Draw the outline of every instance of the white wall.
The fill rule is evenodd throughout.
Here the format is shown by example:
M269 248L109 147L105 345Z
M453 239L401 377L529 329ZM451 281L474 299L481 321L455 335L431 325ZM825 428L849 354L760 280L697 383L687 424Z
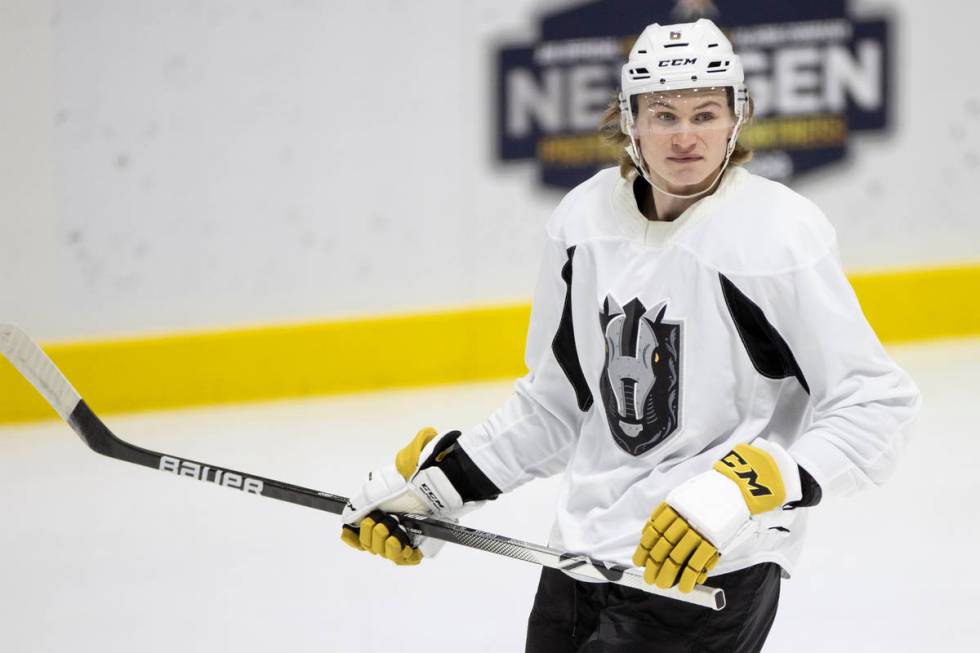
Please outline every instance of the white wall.
M570 3L527 0L312 2L102 0L0 0L0 138L0 320L17 322L42 338L75 338L309 319L527 299L533 285L543 222L560 196L538 188L532 164L495 164L491 126L493 91L490 63L496 43L533 37L541 10ZM980 8L949 1L852 2L857 11L893 8L898 68L894 129L891 134L854 139L851 159L795 185L825 208L839 230L846 264L852 269L980 259L980 230L966 201L968 187L980 181L980 92L969 48Z
M894 43L892 124L889 134L854 137L849 160L796 183L794 187L818 203L837 227L844 264L853 270L950 262L980 261L980 223L974 199L980 180L980 78L974 53L976 38L971 28L980 20L980 5L952 0L921 2L914 0L851 1L856 14L890 15Z
M51 123L52 91L52 35L48 24L49 12L46 0L0 0L0 321L21 320L27 325L55 333L64 313L58 303L58 283L55 248L58 237L54 195L55 183Z

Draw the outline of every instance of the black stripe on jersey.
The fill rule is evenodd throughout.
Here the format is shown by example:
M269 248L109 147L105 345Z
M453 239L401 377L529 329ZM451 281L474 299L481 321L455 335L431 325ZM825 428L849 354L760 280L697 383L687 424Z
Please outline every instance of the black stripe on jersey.
M731 280L719 272L719 277L724 298L730 314L749 357L757 371L764 376L774 379L796 377L808 395L809 387L799 366L786 342L766 318L762 310L737 288Z
M802 498L798 501L787 504L790 508L811 507L820 504L822 497L822 489L814 478L803 467L799 467L799 474L801 482Z
M593 399L579 361L572 319L571 289L572 279L572 262L576 247L568 247L567 254L568 258L561 271L561 276L566 285L566 291L564 307L557 331L552 343L552 349L558 363L574 389L579 409L583 412L589 411L593 403Z

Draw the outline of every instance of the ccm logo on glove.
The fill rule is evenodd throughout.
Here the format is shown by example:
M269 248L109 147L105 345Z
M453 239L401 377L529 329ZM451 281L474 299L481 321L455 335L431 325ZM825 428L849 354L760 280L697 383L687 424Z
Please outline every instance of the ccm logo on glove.
M754 496L767 496L772 494L770 489L757 483L758 475L745 459L740 456L737 452L733 450L719 462L732 469L737 477L747 481L746 485L750 492Z
M713 469L730 479L738 486L751 513L757 514L781 507L785 502L786 494L779 465L773 455L760 447L747 444L739 444L725 457L714 463Z

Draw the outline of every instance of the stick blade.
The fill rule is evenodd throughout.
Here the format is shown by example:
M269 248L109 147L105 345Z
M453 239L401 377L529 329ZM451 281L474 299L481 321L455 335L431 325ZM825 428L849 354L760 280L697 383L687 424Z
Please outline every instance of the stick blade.
M7 324L0 324L0 351L10 362L34 387L59 414L66 422L81 399L79 394L41 348L29 336L16 326Z

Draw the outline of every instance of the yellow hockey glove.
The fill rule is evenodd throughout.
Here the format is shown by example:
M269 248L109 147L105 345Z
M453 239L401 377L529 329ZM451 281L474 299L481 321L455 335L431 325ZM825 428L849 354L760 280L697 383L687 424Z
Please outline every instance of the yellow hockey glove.
M798 467L790 455L780 446L758 438L753 444L739 444L728 454L714 464L713 469L690 479L671 491L664 502L658 505L644 527L633 560L635 565L644 569L644 581L664 589L677 585L681 592L690 592L696 585L704 582L720 557L759 530L759 523L753 517L780 508L787 503L800 500L802 492Z
M401 526L396 516L375 511L362 519L357 526L343 524L341 538L345 543L358 550L366 551L392 561L397 565L418 565L424 555L419 549L413 546L408 535Z
M430 426L419 431L410 443L396 454L394 464L372 472L357 494L350 499L342 514L343 523L341 540L356 549L370 552L401 565L417 565L423 557L423 550L431 557L443 543L433 540L415 543L401 525L395 513L409 513L451 516L462 508L462 498L442 470L433 465L419 471L419 461L431 456L440 441L436 441L437 431Z
M678 583L681 592L690 592L696 585L704 582L710 570L716 565L719 555L716 547L698 533L666 503L662 502L657 507L643 529L640 542L633 557L634 564L644 569L644 580L649 584L655 584L664 590Z

